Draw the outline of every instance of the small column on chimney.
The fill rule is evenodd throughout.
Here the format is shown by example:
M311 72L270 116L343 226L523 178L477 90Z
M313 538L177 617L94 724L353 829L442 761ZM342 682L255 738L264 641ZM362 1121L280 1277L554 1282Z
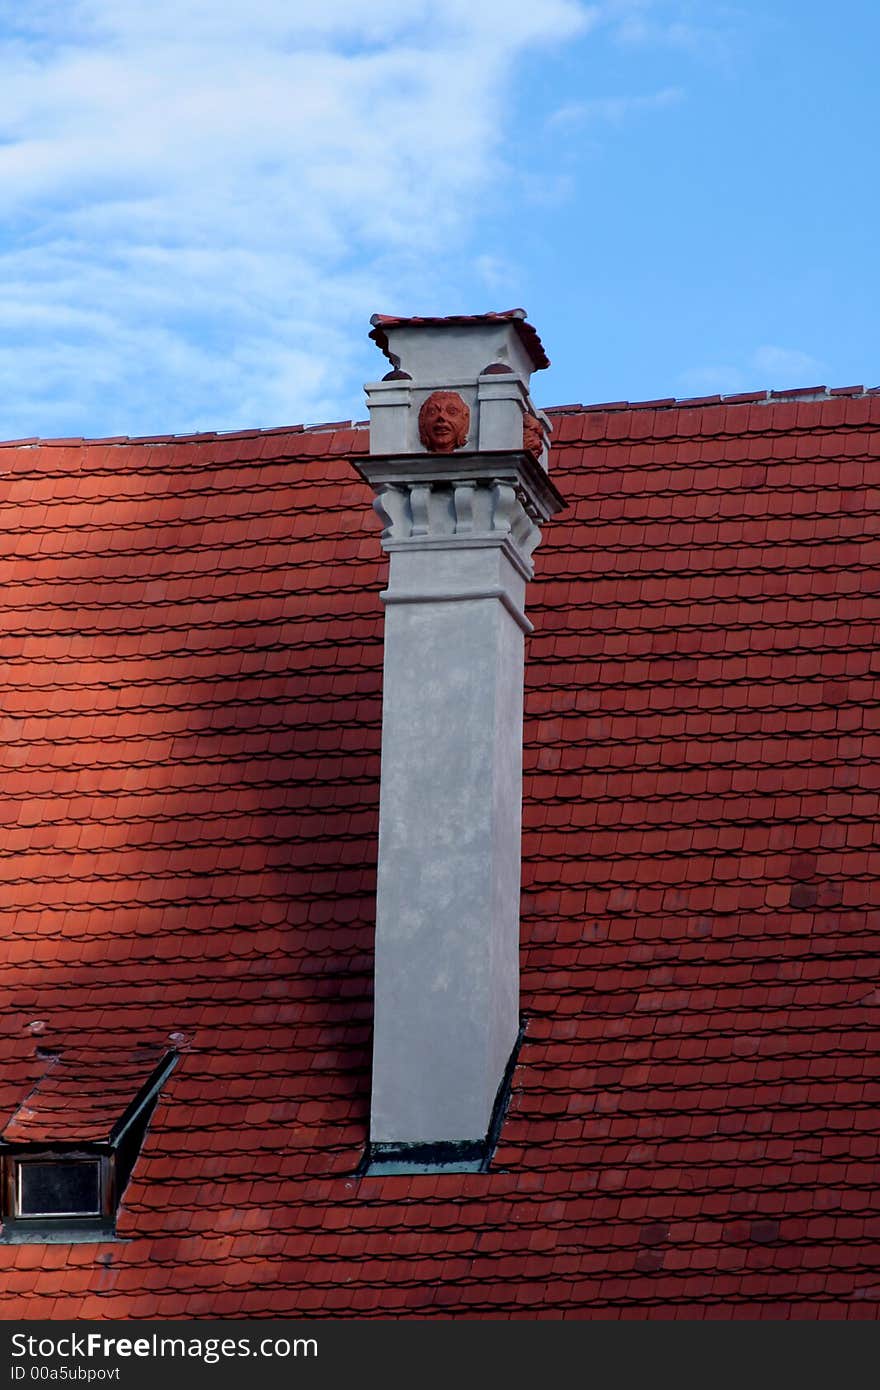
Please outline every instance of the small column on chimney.
M480 1167L487 1161L494 1110L519 1031L519 923L524 635L531 630L523 603L542 524L564 505L548 473L549 420L530 402L530 372L548 364L539 339L520 309L506 313L444 319L395 319L374 315L372 335L393 366L383 380L366 386L371 420L370 455L357 466L374 491L390 568L386 604L375 976L375 1006L369 1171Z

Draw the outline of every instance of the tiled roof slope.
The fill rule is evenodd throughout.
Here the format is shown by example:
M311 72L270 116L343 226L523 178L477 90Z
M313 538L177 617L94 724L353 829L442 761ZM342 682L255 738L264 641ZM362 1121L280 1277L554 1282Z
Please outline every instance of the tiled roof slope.
M880 1095L876 1054L880 758L877 547L880 528L880 397L567 412L555 415L554 478L570 502L538 550L527 671L522 1003L529 1022L494 1169L490 1174L354 1178L367 1133L371 955L380 710L382 564L367 491L346 459L366 446L364 431L301 431L189 442L24 446L0 452L2 761L2 1099L4 1125L62 1049L176 1048L181 1059L165 1088L119 1214L120 1243L0 1247L0 1308L6 1317L346 1316L876 1318L880 1293Z
M89 1046L65 1047L59 1055L43 1056L42 1076L0 1132L0 1137L7 1144L37 1143L41 1145L105 1143L121 1124L148 1085L166 1053L170 1063L174 1060L173 1051L160 1046L131 1048L116 1044L108 1051L103 1035L98 1035Z

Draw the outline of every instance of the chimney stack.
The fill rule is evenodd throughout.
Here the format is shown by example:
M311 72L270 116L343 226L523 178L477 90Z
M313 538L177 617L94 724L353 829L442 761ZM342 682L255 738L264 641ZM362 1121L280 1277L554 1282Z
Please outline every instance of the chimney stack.
M358 467L374 491L390 565L386 604L375 972L375 1006L369 1171L476 1170L488 1161L493 1112L519 1032L519 925L524 637L531 629L523 605L541 525L565 504L547 475L549 420L530 403L530 372L549 365L537 334L519 309L505 313L441 319L372 317L372 336L393 366L381 381L366 386L370 415L370 454Z

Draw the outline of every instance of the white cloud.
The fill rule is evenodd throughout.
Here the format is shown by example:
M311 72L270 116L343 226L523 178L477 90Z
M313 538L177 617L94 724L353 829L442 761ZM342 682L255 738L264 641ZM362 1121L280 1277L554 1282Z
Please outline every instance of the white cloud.
M694 394L733 394L743 391L766 389L797 389L817 384L823 369L822 363L807 353L800 350L766 345L756 349L737 365L703 365L686 370L679 377L682 389Z
M485 254L475 257L474 268L481 281L491 293L503 295L515 294L521 279L521 270L516 264L501 257Z
M502 169L504 104L510 101L514 65L537 45L569 41L595 21L595 11L573 0L443 0L323 0L319 6L282 0L29 0L0 0L0 174L6 229L0 252L0 435L236 427L334 415L358 394L353 362L371 311L442 304L447 272L441 254L465 239L472 208Z
M678 87L667 87L656 92L642 95L599 98L567 104L557 109L548 119L548 125L567 128L591 121L603 121L613 125L620 125L631 115L647 111L656 111L679 104L684 98L684 90Z
M680 374L679 379L682 393L691 395L734 394L747 388L747 379L740 368L730 365L703 365L688 369Z
M796 385L800 387L816 383L807 378L823 371L822 363L809 354L800 350L768 345L757 348L752 356L750 365L767 377L775 387L777 383L783 387Z
M741 10L720 0L606 0L602 14L603 20L610 25L617 41L626 46L659 45L686 51L704 60L726 62L729 57L737 25L741 20Z

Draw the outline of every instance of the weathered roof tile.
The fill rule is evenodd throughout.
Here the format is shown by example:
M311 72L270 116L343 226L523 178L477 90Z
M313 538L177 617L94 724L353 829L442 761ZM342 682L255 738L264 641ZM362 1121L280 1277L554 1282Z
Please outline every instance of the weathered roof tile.
M849 387L824 399L747 397L556 412L552 470L570 505L538 550L527 674L523 873L523 1007L529 1021L493 1171L484 1175L355 1178L366 1138L379 753L382 564L368 493L345 456L365 446L365 431L342 426L195 438L8 446L0 488L3 894L2 1113L6 1124L44 1074L51 1050L87 1047L99 1030L111 1055L142 1042L180 1049L123 1203L112 1267L99 1247L3 1246L5 1305L27 1296L29 1317L358 1315L587 1316L876 1316L876 1056L877 853L876 456L880 399ZM64 1108L71 1133L94 1115Z

